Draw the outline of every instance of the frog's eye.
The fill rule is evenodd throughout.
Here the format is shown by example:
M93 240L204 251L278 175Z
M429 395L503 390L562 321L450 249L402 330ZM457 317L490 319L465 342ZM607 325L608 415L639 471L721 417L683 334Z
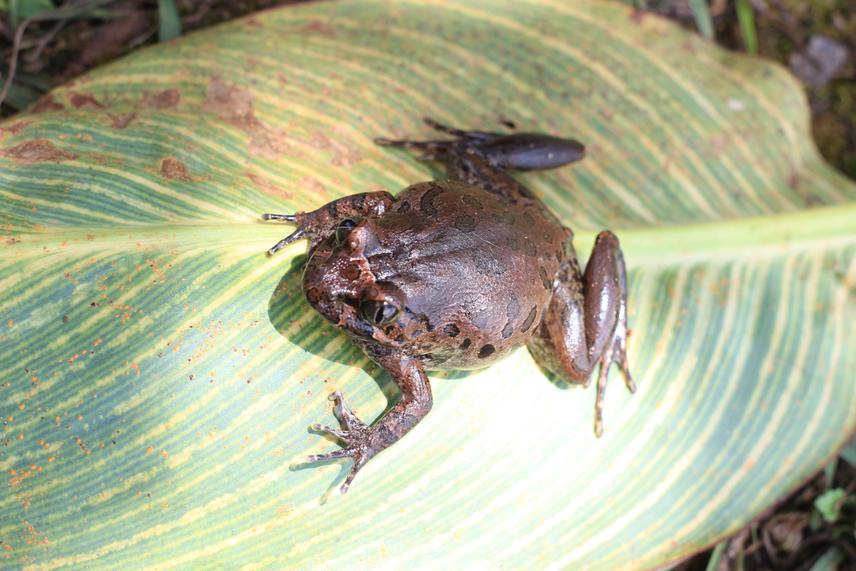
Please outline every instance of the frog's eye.
M352 229L357 225L357 221L353 219L348 218L340 221L335 231L335 237L337 244L341 244L345 242Z
M395 319L400 310L394 305L386 301L368 299L360 302L360 311L366 320L376 325L383 325Z

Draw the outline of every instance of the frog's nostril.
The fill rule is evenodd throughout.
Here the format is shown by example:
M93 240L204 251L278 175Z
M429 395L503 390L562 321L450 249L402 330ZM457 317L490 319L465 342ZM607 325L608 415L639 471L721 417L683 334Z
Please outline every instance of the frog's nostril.
M343 269L342 274L346 279L351 280L355 280L359 278L361 274L360 268L355 265L349 265Z

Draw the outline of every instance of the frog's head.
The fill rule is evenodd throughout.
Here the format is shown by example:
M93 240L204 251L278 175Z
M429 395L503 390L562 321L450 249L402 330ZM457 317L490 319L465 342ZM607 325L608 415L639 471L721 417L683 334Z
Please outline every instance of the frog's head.
M310 252L310 258L305 267L303 279L304 293L311 306L330 322L361 338L386 338L379 328L396 321L402 316L405 306L405 297L402 291L391 283L376 280L367 258L378 248L377 236L366 220L347 219L341 221L333 233Z

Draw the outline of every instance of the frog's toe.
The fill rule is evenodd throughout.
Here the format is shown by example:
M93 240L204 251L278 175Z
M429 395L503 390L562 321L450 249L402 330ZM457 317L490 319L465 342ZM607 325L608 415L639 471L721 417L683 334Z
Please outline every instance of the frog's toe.
M333 412L335 417L338 419L347 432L352 433L364 431L367 427L357 416L350 407L346 404L342 395L339 391L335 391L327 398L334 402Z
M423 122L434 130L454 136L460 139L471 141L485 141L496 138L501 135L494 133L472 130L467 130L456 128L449 126L429 117L423 117Z
M637 388L630 371L627 357L626 346L627 338L632 334L630 330L625 329L625 331L617 342L614 360L620 367L625 380L625 384L627 388L631 393L635 393Z
M356 475L366 463L371 456L360 455L354 457L354 463L348 475L340 488L340 492L343 494L347 492Z
M277 221L282 221L286 222L293 223L297 221L297 214L281 214L265 213L260 217L266 221L272 220Z
M353 456L354 452L353 450L346 448L323 454L311 455L306 458L306 462L311 463L315 463L330 460Z
M627 360L626 347L627 330L621 323L615 334L612 346L605 350L600 359L598 372L594 430L597 437L601 436L603 432L603 411L605 391L610 369L613 362L621 368L627 390L634 394L636 390L636 385L630 372Z
M631 374L627 363L626 356L619 362L625 380L625 384L627 388L630 393L636 393L637 387Z
M339 439L344 440L347 436L347 432L331 427L327 425L318 424L314 424L309 428L315 432L325 433L335 437Z
M281 249L290 244L306 237L305 227L300 222L300 217L296 214L283 214L265 213L260 216L265 221L278 221L290 223L297 223L298 227L295 231L278 242L266 252L269 256L274 254Z

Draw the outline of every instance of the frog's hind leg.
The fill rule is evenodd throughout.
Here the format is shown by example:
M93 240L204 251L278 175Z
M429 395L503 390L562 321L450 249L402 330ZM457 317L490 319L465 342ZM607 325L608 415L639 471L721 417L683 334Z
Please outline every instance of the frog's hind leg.
M634 393L636 388L629 370L626 353L627 325L627 294L625 265L617 237L612 232L604 231L598 236L583 276L572 247L561 267L554 286L552 299L539 327L527 346L538 362L555 374L567 381L587 386L595 365L600 365L597 381L594 433L599 437L603 430L602 410L605 390L610 367L615 362L623 372L627 389Z

